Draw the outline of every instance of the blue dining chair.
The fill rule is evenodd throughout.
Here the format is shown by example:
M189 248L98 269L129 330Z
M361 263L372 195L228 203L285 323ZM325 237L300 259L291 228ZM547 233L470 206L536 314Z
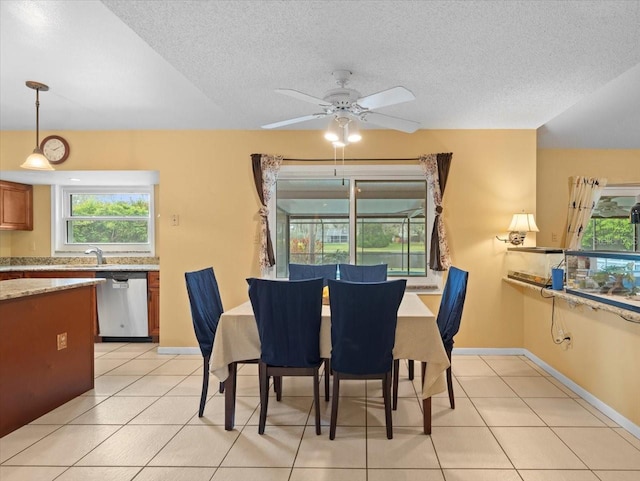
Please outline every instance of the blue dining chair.
M270 376L277 378L284 376L313 376L313 390L315 413L316 434L321 434L319 398L319 368L322 363L320 355L320 331L322 311L322 296L323 282L321 278L297 281L279 281L251 278L247 280L249 287L249 296L253 308L261 344L261 355L259 364L260 399L261 403L258 432L264 434L269 396L269 382Z
M318 278L324 278L323 286L327 286L327 279L336 279L337 269L337 264L308 265L289 263L289 280L304 280Z
M328 279L336 280L338 264L309 265L301 264L297 264L289 263L289 280L303 280L323 277L323 286L327 286ZM329 392L330 388L329 381L331 369L330 366L330 359L324 359L324 377L325 401L329 401Z
M385 282L367 283L329 280L329 287L331 314L331 339L332 343L331 364L333 372L333 391L330 430L330 440L335 438L339 400L340 381L344 379L380 379L382 383L387 435L388 440L393 438L391 411L391 379L393 363L393 350L397 320L397 313L405 291L406 280L401 279Z
M356 282L379 282L387 280L387 264L367 265L339 264L340 280Z
M452 266L448 271L448 275L437 316L437 323L444 347L450 363L451 363L451 355L454 343L454 337L459 330L466 295L468 280L468 272ZM447 386L451 409L455 409L455 402L453 389L451 365L446 369ZM398 365L394 365L393 405L394 411L397 407L398 387ZM422 362L422 382L424 382L426 363ZM413 364L413 359L408 361Z
M218 286L213 269L209 267L201 270L185 273L186 286L190 304L192 320L197 340L204 360L203 371L203 381L199 413L199 417L203 416L209 381L209 365L215 334L219 319L223 312L223 308ZM220 382L220 392L224 391L224 383Z

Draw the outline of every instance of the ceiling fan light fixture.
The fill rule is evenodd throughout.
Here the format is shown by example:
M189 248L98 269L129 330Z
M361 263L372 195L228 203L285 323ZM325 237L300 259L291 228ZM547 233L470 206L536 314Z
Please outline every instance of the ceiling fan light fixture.
M26 86L32 89L36 90L36 145L34 150L20 167L26 169L32 170L49 171L55 170L43 154L39 144L39 91L48 91L49 87L43 83L32 81L26 81Z
M332 118L329 123L327 130L324 135L325 139L331 142L336 142L340 140L342 136L341 135L341 128L336 118Z
M358 142L362 139L358 122L355 118L345 127L345 132L347 132L347 139L349 143L353 143Z

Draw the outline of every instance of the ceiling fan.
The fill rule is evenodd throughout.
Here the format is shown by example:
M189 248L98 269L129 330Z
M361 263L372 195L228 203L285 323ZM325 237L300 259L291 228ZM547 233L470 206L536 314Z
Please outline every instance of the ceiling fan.
M373 110L409 101L416 99L413 93L404 87L400 86L393 87L364 97L356 90L346 87L352 74L349 70L337 70L332 73L339 88L330 89L321 99L292 89L276 89L276 92L319 106L322 111L317 113L263 125L262 128L272 129L306 121L332 116L337 120L338 124L345 125L355 119L383 127L408 133L414 133L421 125L417 122L378 113Z

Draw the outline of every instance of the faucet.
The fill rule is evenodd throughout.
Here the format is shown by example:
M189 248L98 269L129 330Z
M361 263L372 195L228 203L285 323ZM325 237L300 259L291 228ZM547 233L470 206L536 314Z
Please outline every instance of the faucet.
M99 247L95 246L89 246L90 248L85 251L85 254L95 254L97 258L97 265L101 265L104 263L103 258L103 252Z

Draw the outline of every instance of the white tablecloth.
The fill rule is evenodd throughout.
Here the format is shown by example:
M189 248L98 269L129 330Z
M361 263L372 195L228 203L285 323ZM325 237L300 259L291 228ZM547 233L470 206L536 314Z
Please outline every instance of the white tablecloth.
M409 359L428 362L423 391L423 398L427 398L446 389L446 384L443 374L449 363L433 314L414 293L405 293L398 314L395 343L393 352L396 359ZM261 352L259 336L251 303L248 301L222 314L215 337L210 365L210 372L223 382L229 375L228 365L233 362L259 358ZM320 338L320 357L331 358L330 310L329 306L323 305Z

